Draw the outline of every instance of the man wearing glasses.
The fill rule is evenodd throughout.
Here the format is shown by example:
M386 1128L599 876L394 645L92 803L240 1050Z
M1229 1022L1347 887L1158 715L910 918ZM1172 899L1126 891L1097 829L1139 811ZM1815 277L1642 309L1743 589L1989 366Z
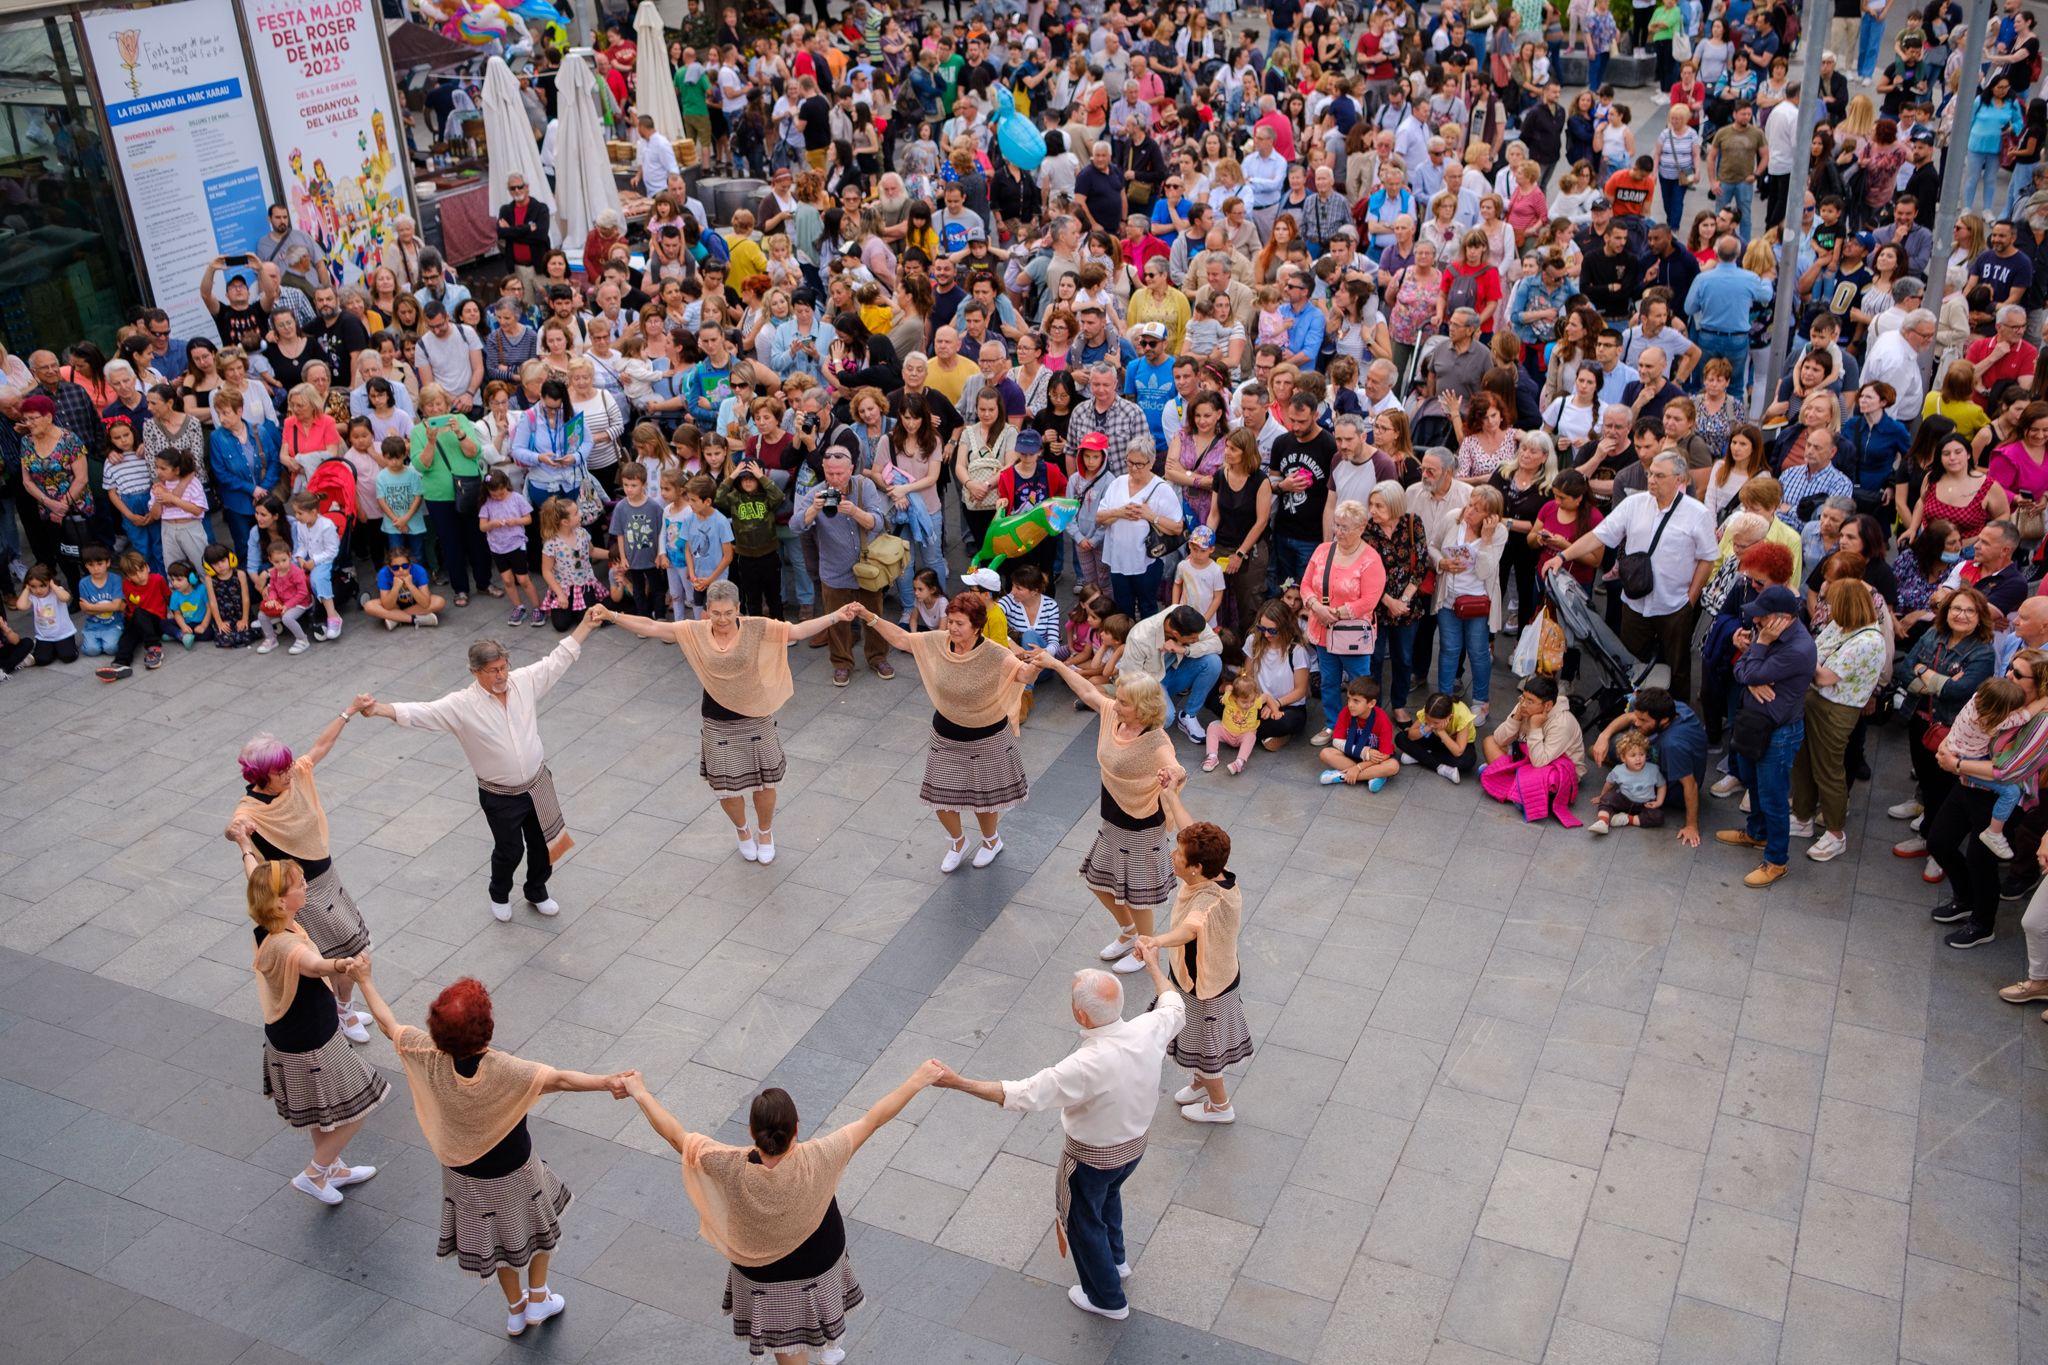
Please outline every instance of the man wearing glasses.
M1315 370L1326 332L1327 320L1324 311L1313 302L1313 282L1306 271L1297 269L1287 275L1283 288L1283 300L1279 313L1290 323L1285 348L1285 360L1303 369Z
M499 209L496 226L497 235L529 296L538 296L540 289L538 266L550 246L550 212L547 204L533 198L526 177L519 172L508 176L507 185L510 201Z
M1886 333L1870 345L1861 374L1862 385L1880 381L1893 386L1896 397L1888 412L1903 422L1911 423L1920 417L1924 393L1921 358L1934 343L1937 318L1932 311L1922 308L1909 313L1899 331Z

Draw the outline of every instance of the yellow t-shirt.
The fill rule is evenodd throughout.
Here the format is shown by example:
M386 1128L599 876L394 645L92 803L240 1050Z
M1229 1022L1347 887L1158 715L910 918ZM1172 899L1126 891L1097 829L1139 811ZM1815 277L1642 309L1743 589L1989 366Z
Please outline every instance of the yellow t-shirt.
M888 333L895 324L893 309L885 304L877 303L859 306L859 315L866 329L872 334L880 335Z
M951 364L946 364L936 357L931 358L928 365L928 383L930 387L942 393L957 409L967 380L980 372L977 364L956 353Z
M1945 417L1955 424L1957 434L1967 440L1972 439L1991 419L1977 402L1967 400L1960 403L1946 403L1938 391L1927 394L1923 409L1923 416L1938 415Z
M727 278L735 289L751 276L767 274L767 258L761 246L750 238L743 237L735 239L728 231L726 235L730 259L727 269Z

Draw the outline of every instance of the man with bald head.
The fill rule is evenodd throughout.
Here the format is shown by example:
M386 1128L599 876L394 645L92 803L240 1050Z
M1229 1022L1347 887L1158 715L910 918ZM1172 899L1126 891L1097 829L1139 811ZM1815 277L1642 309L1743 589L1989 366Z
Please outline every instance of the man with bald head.
M980 371L968 380L963 388L959 411L972 415L978 395L985 390L996 392L1002 404L1005 417L1013 427L1021 427L1026 415L1026 396L1011 374L1010 358L1003 344L993 338L982 342L975 353Z
M1063 1059L1023 1080L1006 1082L966 1079L947 1068L937 1083L1020 1113L1059 1109L1065 1136L1056 1187L1056 1224L1063 1250L1071 1248L1080 1283L1070 1289L1069 1298L1080 1310L1119 1320L1130 1315L1121 1280L1130 1274L1124 1243L1120 1191L1141 1160L1158 1096L1160 1068L1168 1048L1185 1022L1185 1000L1161 971L1154 951L1141 947L1132 952L1150 974L1157 999L1151 1010L1123 1019L1123 990L1114 973L1089 968L1074 974L1070 1011L1081 1032L1080 1044Z

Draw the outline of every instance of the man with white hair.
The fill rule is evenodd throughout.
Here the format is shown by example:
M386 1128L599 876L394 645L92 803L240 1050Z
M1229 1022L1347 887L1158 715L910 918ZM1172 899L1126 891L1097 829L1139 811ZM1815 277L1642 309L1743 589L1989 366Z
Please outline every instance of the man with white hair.
M2013 380L2029 386L2035 373L2038 350L2026 338L2027 310L2018 304L2004 304L1996 310L1994 336L1974 338L1965 350L1965 357L1976 370L1976 401L1988 406L1991 396L2004 381Z
M1069 1299L1081 1310L1121 1321L1130 1314L1121 1281L1131 1273L1125 1257L1120 1191L1142 1158L1151 1119L1157 1107L1160 1069L1168 1046L1182 1028L1186 1012L1184 999L1162 973L1153 951L1140 947L1131 953L1150 974L1157 998L1151 1010L1123 1019L1123 989L1115 974L1097 969L1079 970L1073 980L1070 1012L1083 1033L1079 1045L1062 1060L1023 1080L1006 1082L967 1079L946 1068L937 1083L1020 1113L1058 1108L1065 1136L1055 1191L1056 1229L1062 1250L1071 1249L1080 1283L1069 1289Z
M537 724L537 706L580 656L584 642L600 622L589 614L543 660L512 670L505 647L495 639L477 639L468 646L467 661L474 683L431 702L393 704L363 694L354 706L362 715L388 718L404 728L448 733L458 741L478 783L480 803L494 842L488 882L491 914L500 922L510 920L512 877L525 855L524 897L542 917L554 917L560 909L547 890L553 864L571 847Z
M1878 338L1869 348L1861 375L1863 385L1882 380L1893 387L1897 397L1887 412L1902 422L1913 424L1920 417L1924 393L1922 357L1933 344L1936 330L1936 315L1922 307L1908 315L1900 329Z

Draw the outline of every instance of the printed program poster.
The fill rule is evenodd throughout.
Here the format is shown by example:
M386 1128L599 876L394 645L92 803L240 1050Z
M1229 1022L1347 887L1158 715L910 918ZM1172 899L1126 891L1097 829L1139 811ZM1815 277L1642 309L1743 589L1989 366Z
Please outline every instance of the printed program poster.
M294 224L321 245L335 274L345 282L359 281L373 266L384 243L394 238L393 220L408 212L400 127L394 113L382 52L382 19L374 0L241 0L284 194Z
M216 330L199 296L200 279L209 260L250 251L264 230L271 183L231 0L180 0L152 8L88 12L83 22L152 298L170 315L174 336L214 336Z

